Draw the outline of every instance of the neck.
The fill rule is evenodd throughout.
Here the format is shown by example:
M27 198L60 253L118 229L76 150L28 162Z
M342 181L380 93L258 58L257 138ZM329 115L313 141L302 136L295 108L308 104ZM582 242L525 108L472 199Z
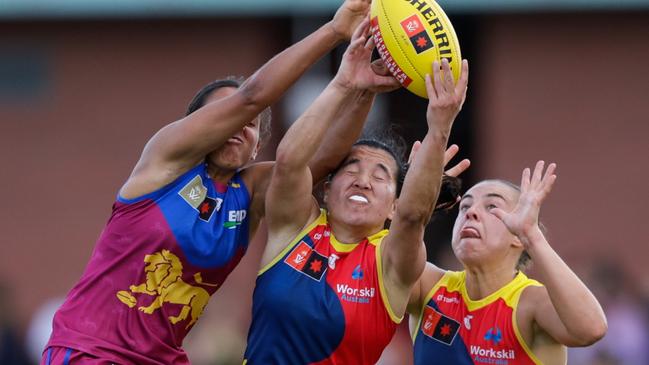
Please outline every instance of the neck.
M213 180L224 185L228 183L233 177L236 173L237 169L224 169L214 165L208 162L207 165L207 175Z
M332 233L337 240L342 243L349 244L355 244L372 235L382 230L384 226L374 227L366 227L352 226L348 225L343 222L339 222L329 216L328 219L331 227Z
M506 285L513 280L517 272L517 270L508 265L499 265L498 267L487 270L482 267L465 267L466 275L466 285L467 293L471 300L480 300L495 292Z

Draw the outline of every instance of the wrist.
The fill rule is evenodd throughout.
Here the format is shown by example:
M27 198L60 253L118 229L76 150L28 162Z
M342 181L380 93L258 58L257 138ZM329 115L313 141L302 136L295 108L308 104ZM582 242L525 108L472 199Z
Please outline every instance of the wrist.
M429 123L427 132L426 137L429 138L438 143L440 143L446 146L451 132L451 126L446 126L430 125Z
M427 123L429 130L438 130L444 133L450 133L457 114L453 115L439 115L427 114Z
M528 250L537 246L541 242L545 241L545 237L537 223L531 227L527 229L525 229L518 235L519 239Z
M332 79L331 85L336 91L341 93L347 96L351 96L353 94L360 94L363 90L356 88L351 81L346 79L345 77L341 77L337 75Z
M358 91L357 100L362 103L367 102L373 101L376 95L376 92L370 90L364 89L366 90L360 90Z
M344 34L337 31L333 20L331 20L324 25L323 28L326 34L326 39L331 42L332 48L347 40Z

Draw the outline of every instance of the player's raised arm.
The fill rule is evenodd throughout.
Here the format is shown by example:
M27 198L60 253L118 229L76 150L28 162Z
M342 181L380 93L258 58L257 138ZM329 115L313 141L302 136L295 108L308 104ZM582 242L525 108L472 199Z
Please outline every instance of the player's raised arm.
M351 31L366 15L369 8L369 0L346 0L332 20L301 41L275 56L244 82L241 87L181 119L162 128L147 144L129 180L120 192L125 196L137 196L159 188L172 181L181 173L194 166L205 159L206 155L219 148L238 132L248 127L254 129L258 114L278 99L311 65L341 42L349 38Z
M371 69L370 58L374 44L368 38L368 20L359 25L345 54L339 70L336 76L308 109L291 127L278 146L276 159L266 199L266 212L269 228L269 242L263 260L273 258L283 248L273 243L278 242L284 245L319 213L312 196L313 177L309 167L309 163L323 143L323 137L327 132L328 125L337 124L338 130L342 127L337 119L343 117L346 122L358 122L358 117L366 116L366 106L362 104L360 108L354 107L359 101L366 102L367 94L394 88L398 84L394 78L377 74Z
M567 346L587 346L602 338L607 330L606 318L600 304L588 288L552 248L539 228L538 221L540 206L550 192L556 178L555 172L556 164L550 164L544 172L544 162L539 160L532 173L528 167L523 172L519 202L511 213L495 207L492 211L520 241L533 260L538 278L546 287L536 287L523 294L523 298L534 303L533 307L534 319L537 324L558 342Z
M429 99L429 104L427 112L428 131L410 166L404 182L403 188L397 202L395 215L390 226L390 234L383 240L382 257L384 264L384 275L390 303L397 312L404 313L412 287L422 273L426 260L426 254L423 239L424 230L429 221L434 210L439 192L445 160L445 151L452 125L465 100L468 77L468 63L464 61L460 78L455 85L447 60L443 60L441 67L438 61L433 62L433 77L428 76L426 81Z

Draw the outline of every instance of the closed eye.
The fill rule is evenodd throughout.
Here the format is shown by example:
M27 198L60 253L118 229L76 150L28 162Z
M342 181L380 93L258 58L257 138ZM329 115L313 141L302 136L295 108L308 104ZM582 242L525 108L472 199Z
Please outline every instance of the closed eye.
M351 176L355 176L360 172L356 169L345 169L344 172L347 175Z

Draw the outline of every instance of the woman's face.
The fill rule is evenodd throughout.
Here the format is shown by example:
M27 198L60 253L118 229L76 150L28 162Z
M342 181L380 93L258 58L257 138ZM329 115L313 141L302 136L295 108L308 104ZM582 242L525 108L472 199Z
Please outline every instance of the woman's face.
M392 155L382 149L361 145L354 146L341 167L330 182L325 187L325 202L332 222L340 222L353 227L382 229L386 219L391 219L395 206L398 170L397 164Z
M512 187L497 181L485 181L475 185L465 193L460 202L458 215L453 228L452 247L457 258L465 265L477 264L492 259L501 261L508 252L509 248L516 238L506 227L502 221L490 212L492 208L499 208L507 212L514 209L520 193Z
M226 169L236 169L242 167L251 160L255 158L259 147L260 127L260 118L258 116L243 127L244 128L232 136L218 149L212 152L208 156L208 161L217 166ZM233 87L223 87L213 91L206 99L205 103L206 105L217 100L227 97L235 93L237 89Z

